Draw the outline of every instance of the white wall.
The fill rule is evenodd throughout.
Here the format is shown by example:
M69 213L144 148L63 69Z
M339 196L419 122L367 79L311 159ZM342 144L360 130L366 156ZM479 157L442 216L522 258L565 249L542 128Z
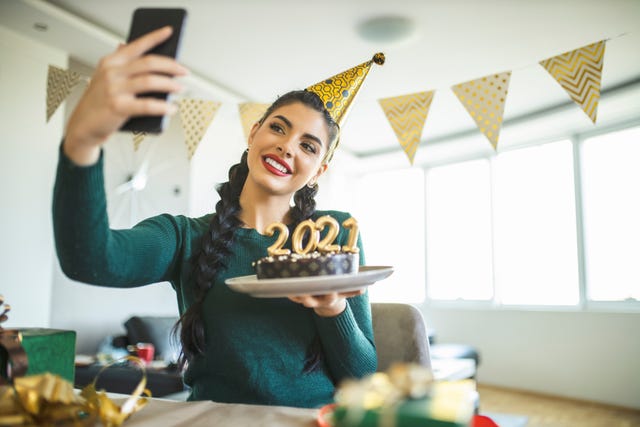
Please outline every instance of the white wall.
M47 69L49 64L66 67L67 59L65 53L29 40L0 26L0 115L2 134L0 145L0 198L2 205L0 212L0 293L13 308L6 326L48 326L51 309L51 277L53 261L53 244L51 220L51 197L59 139L62 127L63 114L60 110L46 124L46 89Z
M436 329L436 342L465 343L477 347L481 358L478 374L478 381L484 383L629 407L640 409L640 313L572 312L546 311L456 309L423 306L422 310L429 327Z

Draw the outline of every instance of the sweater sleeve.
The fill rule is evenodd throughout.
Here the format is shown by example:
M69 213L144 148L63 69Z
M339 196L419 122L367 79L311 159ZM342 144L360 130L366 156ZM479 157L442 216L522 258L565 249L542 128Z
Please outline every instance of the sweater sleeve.
M179 254L180 230L176 218L169 215L162 215L148 219L127 230L110 230L109 225L103 175L103 153L97 163L91 166L77 166L64 153L61 146L54 190L52 212L55 243L58 257L63 272L71 279L91 284L114 287L131 287L169 280Z
M348 298L345 310L336 317L328 317L314 316L328 367L336 383L346 378L359 378L376 371L377 367L377 358L374 340L370 305L367 292L357 297ZM364 253L360 237L358 237L358 246L360 250L360 264L364 265Z

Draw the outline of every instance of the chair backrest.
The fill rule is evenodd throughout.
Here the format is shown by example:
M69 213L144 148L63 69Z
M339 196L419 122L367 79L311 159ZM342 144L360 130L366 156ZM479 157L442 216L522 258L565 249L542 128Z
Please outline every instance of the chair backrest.
M417 308L409 304L391 303L371 303L373 329L378 359L378 371L384 371L394 362L414 362L427 367L431 367L428 337L423 316Z

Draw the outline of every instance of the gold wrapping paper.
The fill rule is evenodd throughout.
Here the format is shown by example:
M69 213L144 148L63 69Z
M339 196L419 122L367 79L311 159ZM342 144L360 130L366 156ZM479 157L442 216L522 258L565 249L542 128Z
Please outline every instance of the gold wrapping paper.
M141 360L135 357L130 356L126 359L136 364L142 371L142 378L130 397L120 406L111 400L104 391L97 391L94 386L100 374L112 365L105 366L96 377L93 382L84 388L79 395L75 393L72 384L60 377L49 373L24 377L13 378L13 385L0 386L0 426L63 425L75 426L94 425L99 420L104 427L117 427L122 425L126 419L143 407L148 402L142 395L150 396L152 394L146 388L146 374L144 364Z

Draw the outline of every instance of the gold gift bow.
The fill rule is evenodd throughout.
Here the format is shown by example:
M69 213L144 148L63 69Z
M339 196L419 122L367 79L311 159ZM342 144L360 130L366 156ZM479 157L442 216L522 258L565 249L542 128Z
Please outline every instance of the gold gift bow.
M41 424L54 425L63 421L67 421L75 425L92 424L98 417L104 427L120 427L126 419L139 410L147 403L147 399L140 395L144 394L151 397L150 391L146 388L146 374L144 362L133 356L128 356L102 368L93 381L89 384L77 395L70 383L58 376L49 373L24 377L13 378L13 386L0 386L0 426ZM129 398L120 406L107 397L104 391L96 391L95 385L98 378L103 371L121 360L128 360L138 365L142 371L142 378Z
M425 402L424 411L436 419L454 421L465 419L471 416L473 409L471 393L475 387L472 380L449 381L434 381L431 370L420 365L409 363L395 363L385 372L377 372L359 380L352 379L345 381L339 386L335 397L336 403L340 406L348 408L345 419L348 425L359 425L365 416L367 410L379 410L379 425L385 427L396 427L396 411L403 402L409 399L419 399L429 397Z

